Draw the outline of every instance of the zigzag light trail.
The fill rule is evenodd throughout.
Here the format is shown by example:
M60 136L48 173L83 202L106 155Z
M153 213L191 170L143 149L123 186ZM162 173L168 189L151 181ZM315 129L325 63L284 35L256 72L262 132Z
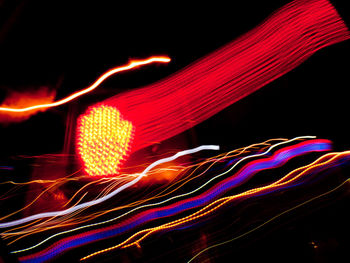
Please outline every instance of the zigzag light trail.
M250 94L295 68L321 48L349 39L350 35L348 29L335 9L328 0L296 0L278 10L260 25L227 45L169 77L163 80L145 87L119 94L90 107L78 120L77 133L77 151L86 172L92 176L102 176L118 174L119 169L129 154L145 147L172 137L204 121L237 101Z

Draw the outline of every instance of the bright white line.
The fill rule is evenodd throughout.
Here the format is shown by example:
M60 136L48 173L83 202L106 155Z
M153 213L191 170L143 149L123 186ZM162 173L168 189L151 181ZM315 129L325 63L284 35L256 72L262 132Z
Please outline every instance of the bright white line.
M216 145L203 145L193 149L185 150L177 153L173 156L161 159L151 164L137 177L133 180L118 188L109 194L103 197L87 202L74 206L65 210L49 212L41 213L30 216L20 219L3 223L0 223L0 228L6 228L15 226L35 220L43 218L51 217L55 217L65 215L87 207L93 206L101 203L113 197L117 194L129 187L135 184L143 177L152 169L158 165L164 163L169 162L178 158L182 156L192 154L204 150L218 150L221 148Z
M104 224L109 223L118 219L139 209L147 207L159 205L167 202L174 199L192 194L201 189L207 185L214 180L226 174L231 171L241 162L247 159L261 156L266 154L274 148L280 145L284 144L300 139L312 139L317 137L315 136L300 136L287 141L281 142L271 146L268 150L263 153L247 156L241 159L236 163L228 170L223 173L216 176L212 178L208 181L198 188L190 192L172 197L163 201L156 203L144 205L135 208L117 217L104 221L83 226L69 230L54 234L48 237L42 241L37 244L32 246L33 247L25 248L20 250L12 251L13 254L18 253L24 252L35 248L43 244L49 240L58 236L76 231L80 230L85 228L92 227Z

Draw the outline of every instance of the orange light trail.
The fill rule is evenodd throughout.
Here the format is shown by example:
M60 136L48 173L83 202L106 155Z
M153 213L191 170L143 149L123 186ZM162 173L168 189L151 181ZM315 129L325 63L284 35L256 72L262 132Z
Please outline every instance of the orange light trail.
M156 62L163 63L167 63L171 61L170 57L162 56L153 56L149 58L142 60L132 60L127 64L123 66L116 67L111 69L102 75L90 86L80 91L76 92L69 96L56 102L36 105L31 106L22 108L0 107L0 111L7 112L17 113L29 111L39 109L55 107L69 102L85 94L90 92L95 89L104 81L111 76L117 73L133 69L139 66L150 64Z

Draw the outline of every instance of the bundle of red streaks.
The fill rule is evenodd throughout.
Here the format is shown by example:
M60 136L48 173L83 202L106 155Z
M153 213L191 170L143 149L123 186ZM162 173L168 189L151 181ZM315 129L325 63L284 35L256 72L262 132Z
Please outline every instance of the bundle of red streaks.
M209 118L230 105L255 91L296 67L321 48L349 39L350 35L348 29L335 9L328 0L296 0L278 10L259 26L218 50L197 61L191 65L163 80L142 88L119 94L89 108L87 112L78 119L77 142L78 153L82 160L86 172L91 175L107 175L116 174L123 160L131 153L154 143L159 142L174 136L188 129ZM110 117L100 117L108 113Z

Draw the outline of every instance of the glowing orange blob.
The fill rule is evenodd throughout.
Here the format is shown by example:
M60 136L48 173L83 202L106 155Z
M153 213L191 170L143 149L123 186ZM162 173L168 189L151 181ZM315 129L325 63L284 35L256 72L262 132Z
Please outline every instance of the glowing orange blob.
M82 160L86 172L91 176L102 176L115 175L118 171L123 160L127 157L133 138L134 127L131 122L124 119L119 111L115 107L104 105L97 105L99 106L90 107L84 115L80 116L78 121L77 138L77 148L78 154Z
M14 107L27 107L28 105L39 104L49 104L54 100L56 93L54 90L51 90L47 87L42 87L33 89L29 87L27 91L23 92L14 91L10 91L0 106L0 123L9 123L20 122L26 120L36 113L41 111L45 111L45 108L41 108L33 109L23 112L19 112L3 111L1 109L9 107L9 108Z

